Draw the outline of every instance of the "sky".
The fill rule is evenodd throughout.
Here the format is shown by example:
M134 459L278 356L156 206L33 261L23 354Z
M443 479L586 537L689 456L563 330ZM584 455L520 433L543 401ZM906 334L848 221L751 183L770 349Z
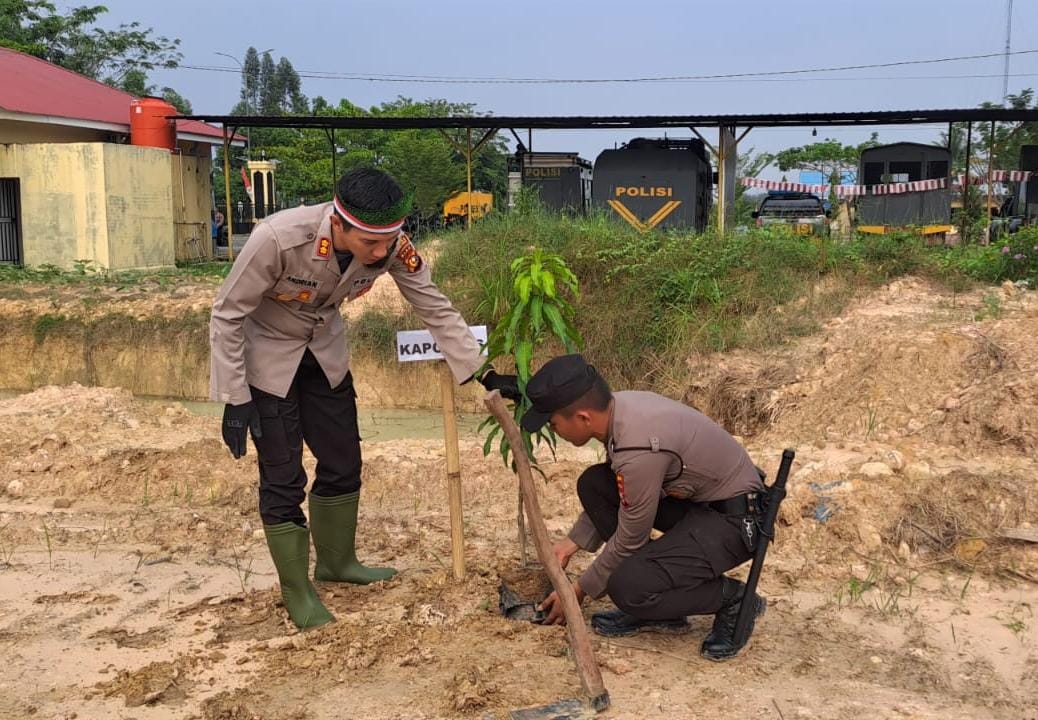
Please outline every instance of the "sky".
M134 20L164 36L180 38L184 65L224 67L232 72L179 69L152 73L152 83L172 86L192 102L195 113L227 114L238 99L241 79L235 62L214 53L225 52L241 59L249 45L290 60L297 71L476 78L622 79L796 70L992 54L991 58L778 77L701 81L571 84L482 84L381 82L353 79L303 78L303 93L336 102L343 97L365 108L402 96L476 103L478 110L498 115L653 115L965 108L1002 98L1008 5L1013 4L1011 51L1038 50L1038 0L780 0L631 0L543 0L463 2L456 0L340 0L336 2L253 0L248 3L184 0L174 4L103 0L110 11L98 21L106 27ZM601 150L636 136L660 136L662 131L534 131L533 150L575 151L592 161ZM847 128L786 128L752 130L739 150L774 151L831 137L850 144L866 140L870 131ZM1009 93L1038 85L1038 52L1010 56ZM880 141L934 142L946 126L881 127ZM781 174L773 168L760 176L777 179ZM716 142L716 130L707 130L707 139Z

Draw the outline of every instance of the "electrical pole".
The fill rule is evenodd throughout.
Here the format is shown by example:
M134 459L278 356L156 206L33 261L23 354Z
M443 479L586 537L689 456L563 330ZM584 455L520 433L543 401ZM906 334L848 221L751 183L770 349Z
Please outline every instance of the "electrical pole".
M1013 6L1013 0L1007 0L1006 42L1005 42L1002 104L1004 108L1007 102L1009 83L1010 55L1011 47L1011 34Z

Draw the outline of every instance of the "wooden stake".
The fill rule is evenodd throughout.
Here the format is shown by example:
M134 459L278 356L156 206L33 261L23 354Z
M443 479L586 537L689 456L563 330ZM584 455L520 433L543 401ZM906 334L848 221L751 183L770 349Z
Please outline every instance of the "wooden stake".
M520 559L521 567L525 568L528 564L527 540L527 536L523 511L523 494L522 487L519 485L518 492L517 517L517 529L518 541L520 552Z
M441 362L441 389L445 443L450 516L453 573L456 580L464 580L465 574L463 512L458 433L455 413L454 378L447 363Z
M520 432L498 391L494 390L485 396L484 401L489 410L498 420L512 447L528 519L539 560L545 569L562 604L565 617L569 643L573 651L577 672L584 690L594 710L601 711L609 706L609 695L605 688L583 616L572 585L551 549L551 545L540 508L529 459L525 452Z

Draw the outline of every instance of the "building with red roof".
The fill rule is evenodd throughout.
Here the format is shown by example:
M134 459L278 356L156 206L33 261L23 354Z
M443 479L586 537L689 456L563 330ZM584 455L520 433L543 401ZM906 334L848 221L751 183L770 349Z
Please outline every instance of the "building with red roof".
M0 47L0 199L0 262L30 265L50 264L67 267L84 260L104 269L163 266L213 256L211 224L213 206L211 182L213 146L223 144L223 129L194 120L166 120L165 109L152 121L168 126L168 146L154 148L137 123L131 128L131 111L140 105L137 97L27 54ZM229 140L240 147L245 140L237 135Z

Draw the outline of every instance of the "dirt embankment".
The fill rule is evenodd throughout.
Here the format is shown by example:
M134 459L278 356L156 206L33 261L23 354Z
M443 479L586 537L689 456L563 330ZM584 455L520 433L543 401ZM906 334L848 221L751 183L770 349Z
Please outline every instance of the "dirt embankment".
M319 588L339 622L301 635L292 630L280 605L256 512L254 455L234 462L219 442L218 420L193 416L176 404L142 404L124 390L61 386L0 402L0 717L166 719L505 718L509 709L579 694L563 630L504 620L497 613L499 577L516 567L515 481L495 456L484 460L477 436L461 440L469 577L459 584L450 577L449 525L441 445L425 440L366 443L360 548L365 559L398 567L401 576L380 586ZM762 587L770 602L747 653L730 663L711 664L697 656L709 619L695 618L691 635L594 641L614 707L603 717L948 718L1035 718L1038 692L1038 545L1028 542L1038 524L1035 399L1038 394L1038 296L998 289L953 297L917 280L903 280L864 297L818 334L767 354L738 353L689 359L686 397L739 432L756 460L773 473L783 446L797 449L797 460ZM543 460L550 481L540 487L549 529L561 534L577 512L573 479L601 450L563 448L557 461ZM586 605L587 612L608 607L608 601Z
M27 284L0 287L0 389L25 391L45 386L73 384L127 389L137 395L195 400L208 400L210 363L208 330L209 314L219 286L212 283L182 283L174 285L140 283L127 287L91 284L60 286ZM341 308L351 335L351 363L361 401L375 408L439 408L441 403L437 363L397 363L394 342L394 328L387 320L404 315L406 304L390 277L380 279L369 294ZM481 411L479 388L471 385L457 389L458 409L470 412ZM379 314L366 320L361 317L368 310L377 310Z

